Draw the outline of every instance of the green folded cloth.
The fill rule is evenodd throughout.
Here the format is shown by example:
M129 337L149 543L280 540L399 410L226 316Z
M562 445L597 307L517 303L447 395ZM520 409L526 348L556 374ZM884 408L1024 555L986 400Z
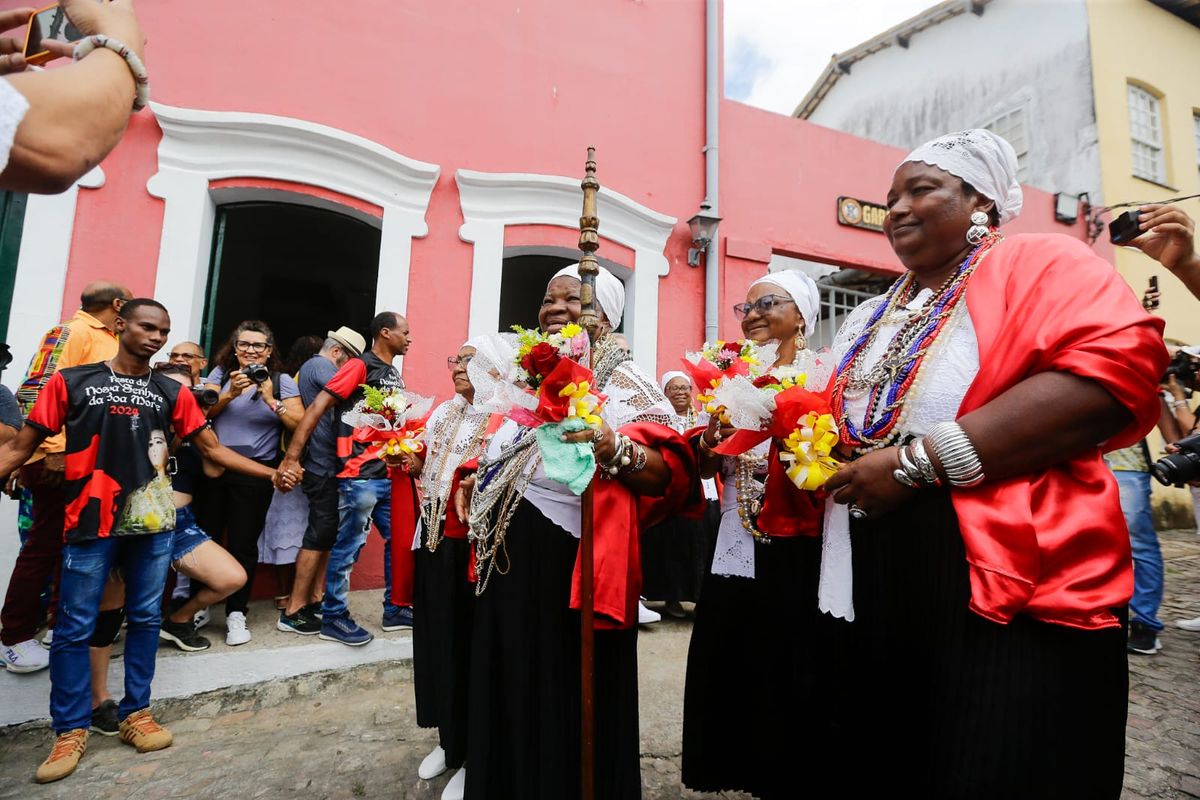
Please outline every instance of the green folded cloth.
M535 432L537 442L542 454L543 468L547 477L565 485L576 495L581 495L589 484L595 472L596 464L593 447L590 442L580 443L563 442L560 438L563 433L580 431L587 427L585 422L577 417L569 417L561 423L546 423L538 427Z

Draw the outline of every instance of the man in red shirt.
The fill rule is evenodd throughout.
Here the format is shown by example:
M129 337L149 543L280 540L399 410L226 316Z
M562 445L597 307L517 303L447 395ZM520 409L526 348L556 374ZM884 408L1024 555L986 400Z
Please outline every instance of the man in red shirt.
M353 428L342 421L342 414L352 409L363 396L363 385L385 390L404 389L404 382L391 363L409 348L409 325L402 315L386 311L376 315L371 324L372 349L346 361L310 406L293 434L291 444L279 470L283 472L300 472L299 460L311 434L323 414L336 404L337 454L341 463L339 478L339 528L327 567L325 596L322 605L321 638L355 646L367 644L374 636L351 619L347 603L350 573L366 540L371 521L385 540L385 582L383 630L411 629L411 545L413 530L397 531L397 552L392 552L391 502L393 490L389 464L382 457L382 443L355 441ZM407 558L405 586L392 586L392 561L396 558ZM404 475L402 479L411 483L412 477ZM407 493L411 503L416 493Z
M166 342L171 324L165 307L144 297L123 304L115 326L119 341L118 355L106 361L60 370L45 384L18 438L0 448L0 475L5 477L22 464L45 438L65 428L64 474L64 542L59 614L50 655L52 724L58 736L51 753L36 773L37 782L51 782L71 774L85 751L92 711L88 643L95 627L101 596L112 567L122 568L128 624L125 651L125 696L119 706L120 738L142 752L165 748L173 742L170 733L157 724L148 710L161 618L161 600L171 553L175 514L165 431L170 427L181 439L190 439L203 455L219 465L272 477L281 490L291 489L299 469L286 478L219 445L194 397L175 381L150 371L150 360Z

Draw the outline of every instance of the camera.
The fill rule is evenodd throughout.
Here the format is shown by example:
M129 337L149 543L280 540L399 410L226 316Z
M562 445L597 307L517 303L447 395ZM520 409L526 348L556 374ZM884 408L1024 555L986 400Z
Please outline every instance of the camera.
M1143 233L1139 228L1140 218L1139 210L1132 210L1123 213L1110 222L1109 226L1110 242L1118 245L1125 244L1135 239Z
M1152 475L1163 485L1174 485L1179 486L1200 479L1200 432L1189 436L1176 443L1179 452L1168 455L1154 463L1150 469Z
M255 384L262 384L270 378L270 372L265 365L256 363L251 363L241 367L241 372Z
M190 391L197 403L202 409L211 407L219 401L219 391L208 387L191 387Z
M1165 383L1173 374L1180 385L1190 389L1197 376L1197 362L1188 352L1181 350L1174 355L1165 372L1161 382Z

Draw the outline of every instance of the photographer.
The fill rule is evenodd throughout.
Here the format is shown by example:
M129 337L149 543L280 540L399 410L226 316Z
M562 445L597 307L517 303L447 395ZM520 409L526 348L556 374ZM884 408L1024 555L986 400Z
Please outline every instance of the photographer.
M0 73L9 77L0 79L0 189L51 194L63 192L96 165L118 144L137 101L144 105L148 87L142 56L145 38L135 15L132 0L111 0L102 4L91 0L59 0L71 23L88 37L100 36L109 41L107 47L98 43L104 39L92 39L93 50L77 62L44 72L22 72L27 65L22 54L23 39L0 37ZM24 7L0 12L0 32L25 25L35 9ZM55 57L72 56L76 45L49 40L44 45Z
M219 391L219 399L207 412L221 441L237 453L274 468L279 462L281 432L294 430L304 413L296 382L284 372L274 350L275 340L270 328L263 321L249 320L238 325L215 358L218 366L207 378L204 386ZM209 485L201 517L202 527L217 539L224 531L226 547L248 574L246 584L226 599L226 645L239 645L250 641L251 635L246 625L246 613L258 559L258 544L273 495L271 482L227 472Z

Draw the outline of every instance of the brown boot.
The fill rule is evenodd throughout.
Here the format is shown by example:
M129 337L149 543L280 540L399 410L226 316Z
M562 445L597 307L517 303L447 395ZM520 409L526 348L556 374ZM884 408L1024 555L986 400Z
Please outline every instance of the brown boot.
M67 731L58 735L50 754L37 770L35 780L39 783L47 783L56 781L66 777L74 772L86 749L89 734L85 727Z
M153 718L149 709L142 709L127 716L119 725L119 734L121 740L135 747L138 752L147 752L160 750L170 746L173 740L171 733L159 725Z

